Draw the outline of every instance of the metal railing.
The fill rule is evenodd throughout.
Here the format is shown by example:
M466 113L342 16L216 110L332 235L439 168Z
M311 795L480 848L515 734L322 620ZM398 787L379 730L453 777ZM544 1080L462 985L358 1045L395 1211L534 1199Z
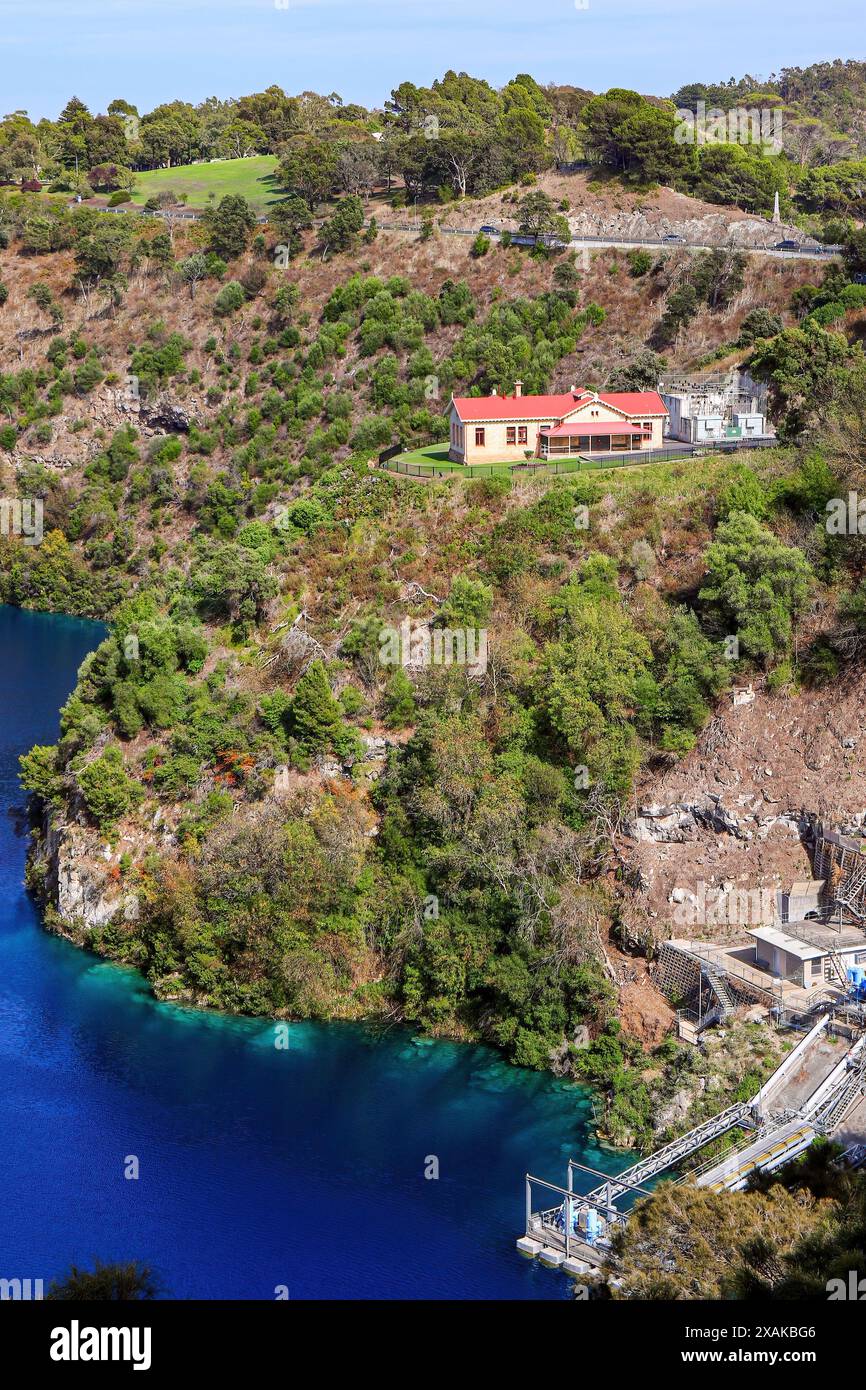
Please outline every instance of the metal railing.
M599 471L691 459L713 453L732 453L742 450L779 447L776 437L715 441L694 445L683 444L671 449L638 450L620 454L593 454L551 459L536 457L524 462L472 464L451 464L447 467L433 463L428 464L395 458L400 451L384 451L389 457L378 456L383 467L406 476L423 478L444 477L481 477L507 473L513 475L544 473L553 475Z
M649 1180L737 1125L751 1123L751 1102L739 1102L729 1107L648 1156L592 1191L588 1196L611 1203L630 1187Z

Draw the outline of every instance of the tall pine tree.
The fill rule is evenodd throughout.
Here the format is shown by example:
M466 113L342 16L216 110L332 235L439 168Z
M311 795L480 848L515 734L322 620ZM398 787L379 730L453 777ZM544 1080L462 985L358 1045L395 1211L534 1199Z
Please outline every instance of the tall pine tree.
M323 663L318 659L313 661L301 677L296 688L292 709L292 718L294 733L305 750L312 753L323 751L333 746L333 742L343 726L340 708L332 693Z

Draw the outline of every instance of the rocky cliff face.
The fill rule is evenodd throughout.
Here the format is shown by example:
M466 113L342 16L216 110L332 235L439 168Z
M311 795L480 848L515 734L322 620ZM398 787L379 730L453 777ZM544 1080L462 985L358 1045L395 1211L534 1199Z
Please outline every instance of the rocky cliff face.
M764 840L772 830L779 829L800 836L809 830L809 815L800 809L770 810L762 800L745 794L737 796L725 805L721 794L707 793L693 800L664 805L653 803L640 805L639 814L625 822L625 833L637 842L666 843L681 843L696 839L703 830L730 835L746 843L756 838Z
M81 941L84 934L105 926L121 914L125 920L133 920L139 910L133 894L123 894L111 848L100 844L94 833L59 815L46 814L42 834L31 856L30 879L50 908L52 925L69 938Z
M772 248L776 242L785 238L793 238L799 242L804 239L801 230L788 224L773 224L762 218L746 216L734 217L727 211L684 214L668 213L652 207L620 211L592 208L586 208L569 215L569 223L574 237L598 237L628 240L651 240L671 234L682 237L687 243L746 248Z
M75 398L68 413L56 417L53 422L54 437L50 445L35 449L28 443L20 443L13 452L12 459L18 465L39 464L62 473L84 466L105 448L104 438L94 438L73 428L78 420L85 419L90 427L108 435L125 426L132 425L143 440L149 441L171 433L187 433L196 419L203 418L206 403L201 398L190 396L181 403L163 394L148 402L122 389L105 385L85 399Z

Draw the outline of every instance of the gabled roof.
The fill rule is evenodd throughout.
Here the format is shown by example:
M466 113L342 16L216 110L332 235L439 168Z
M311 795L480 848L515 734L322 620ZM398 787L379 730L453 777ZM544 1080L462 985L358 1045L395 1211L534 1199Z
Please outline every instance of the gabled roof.
M649 415L668 415L669 413L657 391L636 392L599 393L599 399L605 403L622 410L627 414L632 415L644 414Z
M539 396L452 397L452 403L460 419L465 423L528 420L549 420L558 421L596 401L594 393L583 389L563 394ZM597 401L627 416L645 415L667 416L668 412L657 391L619 393L615 392L598 393Z

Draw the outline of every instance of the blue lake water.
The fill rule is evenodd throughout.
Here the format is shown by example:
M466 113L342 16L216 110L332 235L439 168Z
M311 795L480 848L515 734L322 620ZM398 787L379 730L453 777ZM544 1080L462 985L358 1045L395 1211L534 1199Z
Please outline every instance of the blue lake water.
M517 1256L513 1243L523 1224L523 1175L527 1170L560 1182L568 1155L616 1172L624 1159L598 1149L588 1128L589 1104L581 1091L542 1075L510 1068L488 1049L417 1040L402 1029L379 1034L355 1025L291 1024L289 1050L275 1049L273 1025L187 1011L156 1003L136 974L101 961L46 933L22 884L26 844L16 759L34 743L55 741L58 709L73 685L79 662L102 636L98 624L0 607L0 1098L0 1277L52 1278L74 1262L136 1258L155 1266L170 1297L271 1299L280 1285L294 1298L555 1299L569 1297L569 1281ZM124 1160L134 1154L140 1163L139 1180L124 1178ZM424 1179L425 1159L438 1157L440 1179Z

